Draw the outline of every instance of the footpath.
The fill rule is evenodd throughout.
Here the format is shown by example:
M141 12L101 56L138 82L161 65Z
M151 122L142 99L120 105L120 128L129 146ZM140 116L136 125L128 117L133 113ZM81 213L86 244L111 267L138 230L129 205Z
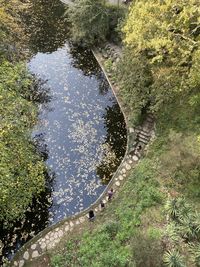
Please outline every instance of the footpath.
M149 143L154 136L154 119L151 114L147 114L146 118L143 123L143 124L135 128L129 127L129 119L128 112L120 99L118 94L119 88L112 77L112 73L104 70L104 65L108 59L114 68L120 57L121 53L119 48L109 44L95 52L94 50L94 55L99 63L114 93L124 115L127 127L127 148L125 156L118 169L112 178L106 189L94 204L85 210L76 215L67 218L52 226L45 229L23 246L15 255L10 264L11 267L22 267L32 261L38 258L44 254L53 250L63 238L67 240L68 233L73 231L77 228L80 228L81 224L90 223L88 219L88 212L92 209L97 217L101 213L102 215L101 202L108 203L105 205L110 205L107 194L112 187L116 196L119 192L119 191L130 171L138 162L140 158L144 156Z

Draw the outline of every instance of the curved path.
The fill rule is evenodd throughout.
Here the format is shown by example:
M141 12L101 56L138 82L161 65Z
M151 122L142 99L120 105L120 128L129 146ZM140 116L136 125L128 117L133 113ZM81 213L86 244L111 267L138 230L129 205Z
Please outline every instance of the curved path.
M154 121L153 116L149 114L144 122L140 127L134 129L129 127L128 134L128 141L126 154L124 158L117 171L110 182L107 188L104 192L95 203L88 208L82 212L76 215L67 218L58 223L57 224L47 228L36 236L31 240L24 245L15 255L10 265L17 267L23 267L25 263L32 260L53 249L61 240L65 235L67 238L67 233L78 227L83 223L88 223L88 217L87 217L89 209L93 209L96 216L101 211L100 204L101 200L102 201L107 204L107 191L112 187L116 195L119 190L120 186L124 183L125 179L128 175L129 171L136 165L139 159L146 149L146 146L149 142L154 132ZM101 49L101 53L95 52L94 54L103 70L116 97L117 88L115 84L113 87L108 78L111 74L106 74L103 67L101 63L104 60L101 56L102 52L103 52L104 58L111 58L113 62L117 60L119 51L116 52L113 47L107 46L104 52ZM128 116L125 116L126 122L128 127ZM141 148L139 152L138 149L139 145ZM124 109L121 104L122 112Z

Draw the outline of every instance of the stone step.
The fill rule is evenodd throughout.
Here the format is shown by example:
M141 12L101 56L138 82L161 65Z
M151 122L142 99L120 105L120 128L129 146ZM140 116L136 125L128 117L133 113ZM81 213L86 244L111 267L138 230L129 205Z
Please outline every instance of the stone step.
M150 138L151 137L143 134L142 133L141 131L138 135L139 139L141 138L145 140L149 141Z
M152 113L148 113L147 115L147 119L148 117L154 119L154 115Z
M109 44L108 43L105 47L105 49L110 49L111 48Z
M140 131L138 134L143 136L147 138L148 138L152 135L148 132Z
M148 127L148 128L153 126L154 125L154 121L146 121L146 125L145 123L144 128Z
M152 123L154 122L154 118L152 117L148 117L147 116L146 121Z
M144 131L143 129L141 130L137 130L136 128L135 132L136 132L138 136L141 135L145 137L149 138L151 135L149 131Z
M136 128L135 126L135 131L141 131L142 130L142 126L137 126Z
M145 144L146 144L150 141L141 137L139 137L139 142L141 142Z
M150 123L146 124L145 127L144 125L141 131L141 132L145 132L143 133L148 135L151 130L153 126L153 124L148 124Z

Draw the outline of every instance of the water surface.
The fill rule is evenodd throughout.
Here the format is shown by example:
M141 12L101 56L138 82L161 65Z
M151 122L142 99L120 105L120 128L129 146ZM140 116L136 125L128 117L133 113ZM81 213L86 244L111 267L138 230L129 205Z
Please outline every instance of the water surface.
M34 132L34 136L42 138L47 147L48 155L46 162L54 175L53 182L51 190L52 206L49 210L49 221L54 223L69 215L73 214L82 210L92 204L105 188L105 184L111 177L122 158L124 153L126 141L126 132L123 117L112 91L105 78L94 57L90 51L79 48L71 47L67 42L64 46L51 53L37 53L31 60L29 64L29 70L40 79L46 80L46 85L50 90L52 98L48 106L41 107L39 122Z

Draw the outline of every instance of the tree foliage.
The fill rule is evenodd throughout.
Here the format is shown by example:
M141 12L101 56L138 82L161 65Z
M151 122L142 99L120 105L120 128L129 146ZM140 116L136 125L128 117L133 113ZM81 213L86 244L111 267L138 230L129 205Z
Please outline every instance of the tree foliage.
M83 43L90 46L102 43L108 38L115 29L118 23L119 17L124 15L124 8L117 8L113 5L107 4L107 2L103 0L98 0L94 1L90 0L75 0L72 5L69 6L66 12L66 18L71 25L71 30L72 40L79 43Z
M24 50L26 37L24 38L23 24L21 18L24 10L27 6L27 1L14 0L8 1L0 0L0 38L1 42L0 53L0 114L1 121L0 130L0 152L1 156L0 167L0 221L4 221L5 224L15 220L22 216L28 206L32 201L33 197L40 193L44 188L45 182L44 175L46 168L35 147L31 139L31 130L37 120L37 105L30 100L34 99L33 92L33 84L34 80L28 72L24 63L18 61L25 56Z
M27 41L26 36L24 33L24 26L21 17L22 13L23 14L28 2L28 0L23 1L19 0L12 0L8 1L4 0L0 0L0 44L1 42L0 49L0 58L6 58L11 61L16 60L20 57L25 57L26 39Z
M1 188L0 205L0 220L12 220L21 216L25 209L32 200L34 195L40 193L44 186L44 177L45 167L39 156L37 154L34 146L30 139L30 130L37 119L37 109L35 105L26 99L26 93L25 89L30 85L31 81L29 74L25 74L24 66L18 63L14 65L5 61L0 67L0 97L1 103L0 108L1 118L0 151L1 155L0 172L0 184Z
M67 11L67 16L72 26L72 36L73 40L79 42L83 41L91 45L91 44L103 41L105 40L105 37L108 32L108 12L104 4L103 0L92 1L90 0L76 0L73 5L70 6Z
M137 122L144 110L150 103L151 96L150 93L150 86L153 82L153 78L148 63L145 59L145 57L139 57L136 55L132 55L130 59L130 53L128 49L124 54L122 59L118 65L117 70L117 75L120 85L121 90L120 92L125 102L129 106L132 115L132 119Z
M124 36L124 42L129 51L129 56L125 55L125 60L129 66L132 66L132 78L126 92L128 92L132 86L132 96L133 102L136 97L143 107L150 102L151 110L156 113L160 111L165 106L172 102L175 98L180 100L185 96L190 95L190 102L194 105L199 103L199 94L198 90L200 85L200 81L197 68L200 61L200 50L199 46L200 38L200 25L199 16L200 12L199 8L198 1L194 0L189 1L183 0L178 1L170 0L163 1L155 0L151 1L139 0L132 4L125 24L123 28ZM148 90L140 90L138 95L138 88L142 80L137 81L138 73L138 69L144 67L144 60L148 64L152 77L152 83L148 85ZM135 61L135 57L140 66L134 72ZM126 84L124 85L122 80L122 86L126 91ZM146 92L150 94L147 102ZM127 80L126 72L123 80ZM121 71L124 73L123 65Z

